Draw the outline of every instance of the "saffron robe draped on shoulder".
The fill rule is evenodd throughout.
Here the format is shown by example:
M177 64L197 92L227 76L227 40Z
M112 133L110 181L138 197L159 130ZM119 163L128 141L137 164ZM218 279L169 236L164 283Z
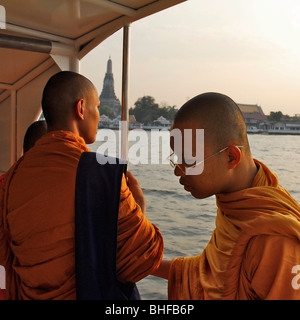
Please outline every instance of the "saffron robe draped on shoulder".
M1 191L1 186L4 180L5 174L1 174L3 175L0 175L0 189ZM0 300L4 300L4 293L0 285ZM0 283L2 283L1 280ZM0 276L1 278L1 273Z
M262 163L256 160L256 164L259 168L251 188L227 194L216 195L218 207L216 221L216 227L208 244L200 256L172 259L170 270L168 287L169 299L192 299L196 300L211 299L300 299L300 289L296 290L298 275L295 266L300 265L300 205L284 188L279 185L277 177Z
M43 136L7 173L0 194L0 265L5 266L7 282L5 293L5 299L76 299L75 262L75 189L77 168L82 152L89 151L83 139L77 135L66 131L54 131ZM123 175L121 185L118 225L117 260L117 272L119 280L134 283L156 270L160 263L163 253L163 239L157 227L149 222L135 201Z

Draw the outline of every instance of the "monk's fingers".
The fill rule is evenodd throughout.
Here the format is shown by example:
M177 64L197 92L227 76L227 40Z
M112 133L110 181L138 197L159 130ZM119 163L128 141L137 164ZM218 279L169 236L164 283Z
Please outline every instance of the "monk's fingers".
M127 175L126 173L127 178L128 186L131 191L132 192L134 197L137 198L143 197L143 193L138 181L130 171L127 171Z
M138 181L130 171L127 171L126 177L127 175L128 186L137 204L140 206L143 213L146 214L146 200L144 196L143 192L140 186Z
M127 171L126 175L127 179L128 186L131 185L136 185L140 186L139 185L138 181L130 171Z

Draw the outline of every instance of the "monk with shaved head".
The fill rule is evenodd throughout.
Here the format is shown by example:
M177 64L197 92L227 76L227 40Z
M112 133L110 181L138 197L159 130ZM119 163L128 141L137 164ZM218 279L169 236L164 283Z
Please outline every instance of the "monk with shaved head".
M257 168L251 156L246 129L242 114L236 104L228 97L215 93L207 93L198 96L192 99L181 108L176 115L172 129L179 129L183 134L184 141L184 129L191 129L195 133L197 129L204 129L204 159L216 154L204 163L204 169L202 175L188 175L182 174L180 181L192 194L195 198L204 198L215 194L232 192L241 189L249 187L257 171ZM184 173L185 166L179 164L175 170L175 174ZM193 138L192 152L196 153L196 142Z
M43 135L47 133L47 124L45 120L38 120L40 121L36 121L31 124L26 131L23 142L23 152L25 153L35 145L36 141L42 137Z
M74 72L64 71L56 74L49 79L43 91L42 106L47 125L48 133L38 140L8 171L0 192L0 265L4 266L6 271L5 299L35 300L58 299L62 300L79 299L139 299L139 293L134 283L157 270L163 255L163 240L158 228L149 222L145 216L145 199L137 181L130 172L126 172L126 165L117 160L111 165L109 161L98 163L97 159L100 155L90 152L87 145L95 141L99 119L99 101L97 92L94 86L87 78ZM129 190L125 173L130 185ZM102 156L101 160L109 158Z
M60 130L71 131L83 137L87 144L94 142L97 132L97 127L99 120L99 113L98 108L100 104L97 93L97 91L92 82L83 76L73 72L60 72L52 77L48 82L44 90L42 100L43 112L46 119L49 130L50 131Z
M243 117L237 105L231 98L219 93L205 93L195 97L181 107L175 117L172 129L180 132L182 148L178 148L174 136L171 139L171 147L175 153L169 158L174 169L174 174L179 177L179 181L192 196L202 199L215 194L217 207L216 227L208 244L201 254L193 257L177 258L170 261L163 260L159 269L161 276L168 279L169 299L192 299L196 300L227 299L300 299L299 265L300 261L300 205L279 183L277 176L261 162L252 158ZM196 155L200 143L195 132L200 129L204 129L203 158L192 163L184 154ZM186 138L190 128L193 140ZM194 170L200 166L203 168L198 173ZM202 214L200 205L198 214ZM190 153L186 152L190 148Z

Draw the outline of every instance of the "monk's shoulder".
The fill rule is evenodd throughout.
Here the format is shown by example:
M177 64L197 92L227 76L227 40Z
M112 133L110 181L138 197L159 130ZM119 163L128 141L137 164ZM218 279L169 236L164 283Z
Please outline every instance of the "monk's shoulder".
M259 254L264 255L269 252L270 254L275 251L279 254L283 254L286 252L290 253L293 252L295 253L299 251L300 245L300 240L295 237L283 235L277 234L279 235L271 235L261 234L263 235L258 235L250 239L246 249L246 258L252 258L255 256L259 256ZM274 253L271 255L274 256ZM300 256L300 251L299 254Z
M243 267L246 272L248 279L261 278L268 279L274 279L279 274L285 274L290 275L292 268L296 265L300 265L300 242L297 238L280 235L259 235L252 238L249 242L244 254Z
M264 261L273 261L277 260L279 261L285 256L295 257L300 258L300 241L295 237L291 237L283 235L266 235L262 234L251 238L246 248L244 256L244 260L252 264L260 264ZM297 262L300 264L300 261Z
M295 293L291 285L292 273L295 267L300 265L300 242L296 237L292 237L280 235L259 235L252 238L249 242L244 254L244 258L242 264L242 270L253 290L256 292L257 296L263 299L270 297L278 298L273 292L280 292L285 293L283 297L293 297L289 292L285 292L288 288L293 294Z

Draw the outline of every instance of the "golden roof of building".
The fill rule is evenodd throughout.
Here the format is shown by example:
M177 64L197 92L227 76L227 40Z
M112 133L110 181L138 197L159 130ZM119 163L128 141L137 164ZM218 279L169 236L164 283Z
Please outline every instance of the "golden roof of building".
M245 104L238 104L238 105L240 109L243 113L255 113L264 114L261 107L257 105Z

